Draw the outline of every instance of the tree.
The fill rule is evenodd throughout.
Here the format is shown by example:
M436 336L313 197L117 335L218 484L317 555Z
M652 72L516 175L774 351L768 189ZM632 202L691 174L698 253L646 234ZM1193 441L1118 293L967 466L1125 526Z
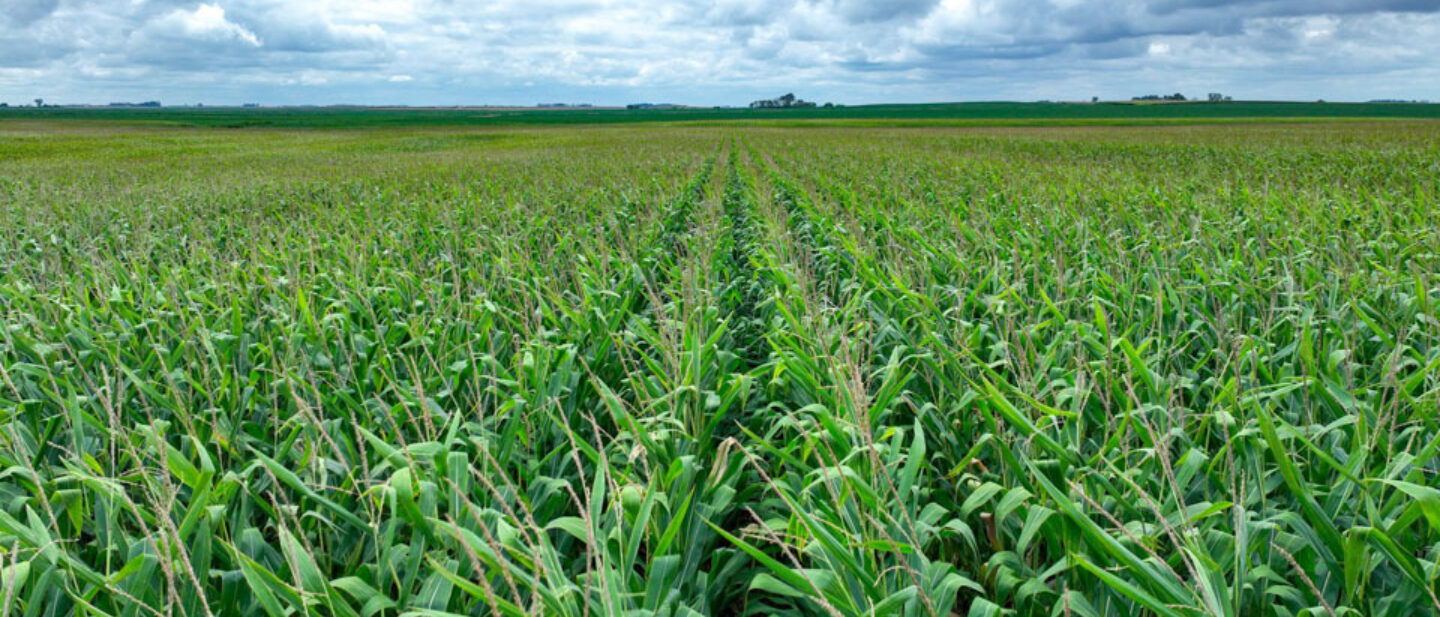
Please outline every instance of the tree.
M796 99L795 95L792 93L788 93L778 98L781 107L789 107L793 104Z
M1099 97L1097 96L1092 96L1092 103L1098 103L1099 99Z
M42 98L35 98L34 101L36 105L37 108L42 107L44 107L44 99Z

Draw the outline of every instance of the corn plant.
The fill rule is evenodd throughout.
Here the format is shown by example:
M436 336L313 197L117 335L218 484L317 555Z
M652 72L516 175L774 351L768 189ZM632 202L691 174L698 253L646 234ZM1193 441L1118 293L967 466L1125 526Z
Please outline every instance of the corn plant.
M1074 128L662 125L557 131L541 127L306 129L261 132L81 125L0 132L0 615L340 617L813 615L838 616L1403 616L1440 613L1439 270L1440 140L1429 122Z

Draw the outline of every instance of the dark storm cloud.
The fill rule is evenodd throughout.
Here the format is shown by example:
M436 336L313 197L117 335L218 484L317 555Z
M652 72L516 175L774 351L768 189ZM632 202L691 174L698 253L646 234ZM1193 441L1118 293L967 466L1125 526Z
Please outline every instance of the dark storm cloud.
M1137 89L1218 88L1267 96L1361 98L1404 95L1383 88L1434 86L1438 79L1430 58L1440 56L1440 0L1097 0L722 0L655 3L638 0L501 0L482 3L438 0L0 0L0 100L23 100L47 92L47 98L110 98L112 91L136 92L300 102L396 100L414 96L416 103L516 102L596 96L622 103L634 98L726 103L811 86L821 94L870 100L1050 97L1057 89L1130 95ZM1439 98L1440 93L1417 91L1412 95Z

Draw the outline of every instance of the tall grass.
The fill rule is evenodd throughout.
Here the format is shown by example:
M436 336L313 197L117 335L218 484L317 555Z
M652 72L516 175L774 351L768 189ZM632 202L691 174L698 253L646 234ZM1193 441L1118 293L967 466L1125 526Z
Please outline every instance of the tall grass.
M0 613L32 615L964 615L1438 615L1440 321L1437 139L1432 124L1291 127L997 131L655 128L453 133L393 130L267 133L114 129L0 138Z

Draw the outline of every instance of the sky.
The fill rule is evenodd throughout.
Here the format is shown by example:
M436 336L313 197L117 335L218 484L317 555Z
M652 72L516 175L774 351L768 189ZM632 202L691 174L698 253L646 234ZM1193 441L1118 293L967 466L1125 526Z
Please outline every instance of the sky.
M1180 92L1193 97L1216 91L1242 99L1331 100L1440 99L1440 0L767 0L672 1L644 0L0 0L0 101L16 104L160 100L167 105L208 104L530 105L555 102L615 105L638 102L733 106L790 92L809 100L846 104L980 100L1082 100Z

